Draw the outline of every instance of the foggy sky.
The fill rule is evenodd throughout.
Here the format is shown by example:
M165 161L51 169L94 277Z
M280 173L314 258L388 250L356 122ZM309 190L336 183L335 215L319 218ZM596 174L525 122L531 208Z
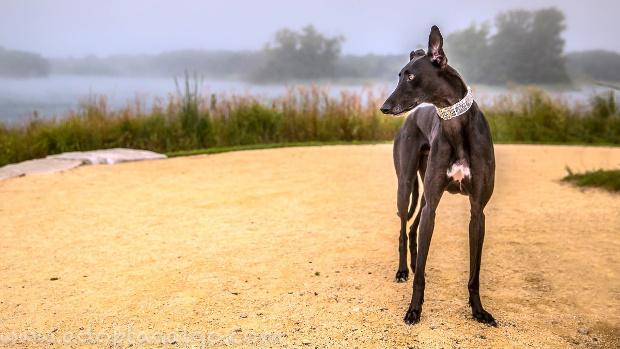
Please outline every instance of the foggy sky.
M287 27L298 29L307 24L314 24L318 30L330 35L344 35L347 39L343 46L343 52L356 54L375 53L380 54L406 52L426 42L430 25L437 24L445 34L463 28L472 23L491 20L498 11L516 8L536 9L555 5L565 13L567 28L564 34L567 51L601 48L620 51L616 19L620 9L620 0L474 0L470 1L358 0L244 0L207 1L191 0L103 0L0 0L0 46L37 52L49 57L97 55L153 53L181 49L259 49L280 28Z

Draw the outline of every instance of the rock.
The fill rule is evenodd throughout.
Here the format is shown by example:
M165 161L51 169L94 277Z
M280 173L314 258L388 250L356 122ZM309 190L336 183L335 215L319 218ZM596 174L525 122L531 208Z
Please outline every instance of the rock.
M72 160L80 161L85 164L113 164L130 161L165 159L165 155L156 153L151 151L134 149L120 148L114 148L112 149L108 149L79 152L69 152L48 156L47 159Z
M305 345L310 345L311 343L311 341L306 339L302 339L302 344Z
M582 327L578 329L578 332L583 335L588 335L590 331L588 328Z
M10 178L34 174L54 173L69 170L83 165L98 164L114 164L122 162L146 160L165 159L165 155L149 151L143 150L120 148L109 149L80 152L70 152L47 156L46 158L25 161L0 167L0 180Z
M243 318L247 318L248 316L248 314L244 312L240 314L240 317Z
M33 174L41 174L61 172L78 167L82 165L82 161L72 160L44 159L37 159L35 160L30 160L15 164L12 164L0 167L0 180L5 179Z

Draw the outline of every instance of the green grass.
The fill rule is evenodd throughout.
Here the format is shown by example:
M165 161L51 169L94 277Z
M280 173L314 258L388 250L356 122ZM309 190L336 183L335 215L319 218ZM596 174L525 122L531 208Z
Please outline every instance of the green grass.
M44 119L35 116L20 125L0 125L0 166L68 151L80 151L120 147L146 149L175 156L295 145L369 143L391 141L405 119L382 115L377 108L386 96L374 95L371 89L361 92L342 92L336 97L326 89L315 86L292 88L279 98L262 98L250 95L200 95L196 84L188 77L177 93L166 100L158 100L150 110L144 110L139 100L120 110L110 110L105 97L95 98L81 105L78 110L59 117ZM576 105L560 99L555 99L539 89L524 89L520 93L501 97L481 106L489 122L494 143L620 145L620 112L612 93L596 96L586 105Z
M614 192L620 192L620 170L605 170L601 169L592 171L587 171L584 173L573 173L570 168L567 168L568 175L563 178L563 180L574 184L580 187L599 187Z
M269 149L289 147L311 147L335 145L355 145L378 144L388 143L385 141L352 141L348 142L344 141L337 141L325 142L311 141L309 142L277 143L263 144L257 144L240 146L220 147L197 149L171 152L165 153L169 157L175 157L199 155L212 154L216 154L228 152L264 149Z

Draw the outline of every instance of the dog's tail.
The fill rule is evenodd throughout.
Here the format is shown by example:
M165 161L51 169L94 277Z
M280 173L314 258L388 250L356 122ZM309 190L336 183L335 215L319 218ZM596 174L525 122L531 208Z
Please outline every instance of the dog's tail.
M408 213L407 220L410 220L413 216L415 212L418 201L419 193L419 181L417 173L415 175L415 180L412 187L412 198L410 206Z

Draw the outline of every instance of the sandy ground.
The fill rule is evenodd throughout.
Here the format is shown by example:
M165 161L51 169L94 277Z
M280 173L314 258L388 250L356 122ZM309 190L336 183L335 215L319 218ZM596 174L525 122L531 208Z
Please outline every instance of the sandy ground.
M469 206L466 197L445 194L440 205L427 268L427 287L421 324L407 327L402 320L411 296L411 282L395 284L398 226L395 201L396 186L390 145L294 148L252 151L105 166L84 167L59 174L29 176L0 181L0 347L206 347L210 346L315 347L620 347L620 196L595 189L580 189L560 182L566 164L576 170L619 167L620 148L496 145L497 181L495 193L486 211L487 227L481 278L483 302L500 323L497 329L471 321L467 300Z

